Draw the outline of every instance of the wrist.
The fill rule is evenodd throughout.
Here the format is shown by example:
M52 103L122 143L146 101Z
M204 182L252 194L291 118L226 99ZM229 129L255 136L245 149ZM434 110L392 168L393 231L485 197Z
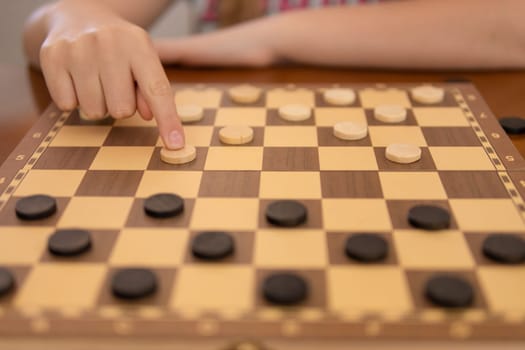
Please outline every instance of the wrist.
M243 36L253 43L251 45L256 52L254 52L254 65L261 66L267 66L279 62L281 59L280 49L281 43L280 41L281 23L279 16L274 16L261 19L245 24L251 28L240 28ZM246 46L250 46L249 42Z
M269 63L277 63L286 60L286 35L287 37L286 28L286 22L283 18L283 15L276 15L261 20L261 27L265 27L261 30L260 39L271 62Z

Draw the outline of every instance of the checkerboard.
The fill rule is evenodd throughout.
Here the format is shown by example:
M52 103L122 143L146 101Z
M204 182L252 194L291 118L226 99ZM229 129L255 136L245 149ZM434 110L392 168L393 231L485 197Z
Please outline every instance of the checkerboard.
M500 265L482 256L481 244L489 233L513 233L525 237L525 164L472 84L437 84L446 89L443 103L428 106L415 102L408 91L416 85L351 84L358 97L352 106L336 107L324 103L321 92L330 85L264 85L261 100L251 105L235 105L226 92L230 85L175 85L177 104L198 104L205 109L203 120L185 127L187 143L197 147L197 160L185 165L171 165L160 162L160 143L155 123L137 118L84 122L76 112L61 113L52 105L0 169L0 265L15 274L16 290L0 299L0 334L32 336L140 336L227 339L325 339L347 341L351 339L525 339L525 265ZM473 284L475 297L472 307L452 311L436 307L423 297L424 283L438 271L461 277ZM259 289L264 278L277 271L291 271L303 277L311 287L308 299L297 307L278 307L263 300ZM109 282L116 270L125 267L145 267L154 271L160 282L157 293L143 300L128 302L112 297ZM187 248L192 237L205 230L223 230L231 233L237 247L233 256L217 263L201 262ZM375 232L387 240L390 254L383 262L363 265L344 256L344 243L349 234ZM86 254L73 258L57 258L47 252L47 239L58 227L90 229L94 247ZM264 218L265 206L277 199L296 199L308 208L308 221L300 227L283 229L271 226ZM451 211L451 229L432 233L410 227L406 214L413 205L434 203ZM14 214L16 199L41 192L57 198L58 212L48 219L23 223ZM143 199L157 192L175 192L185 199L185 212L176 218L156 219L144 215ZM411 143L422 147L422 160L412 164L396 164L385 159L385 147L391 143ZM254 140L245 146L226 146L219 141L218 132L222 125L249 124L254 130ZM369 124L369 136L360 141L344 141L333 137L332 126L338 121L357 121ZM383 104L397 104L408 108L407 120L399 124L385 124L373 119L373 107ZM312 107L313 117L304 122L290 123L278 117L279 106L296 102Z

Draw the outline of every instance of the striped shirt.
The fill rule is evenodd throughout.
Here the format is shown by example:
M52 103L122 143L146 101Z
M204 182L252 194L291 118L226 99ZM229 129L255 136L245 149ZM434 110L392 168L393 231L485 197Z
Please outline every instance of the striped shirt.
M355 5L369 3L375 3L382 0L259 0L262 1L263 13L270 15L298 9L334 6ZM195 4L197 7L199 15L199 31L208 31L216 28L218 17L218 5L221 0L196 0ZM252 1L255 3L256 0L245 0L246 1Z

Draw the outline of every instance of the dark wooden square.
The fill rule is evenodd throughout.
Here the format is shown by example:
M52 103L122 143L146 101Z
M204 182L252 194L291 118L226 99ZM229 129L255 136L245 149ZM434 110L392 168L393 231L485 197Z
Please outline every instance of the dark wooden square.
M108 230L90 230L92 242L91 249L80 255L68 257L58 256L51 254L46 248L43 253L40 260L41 262L60 263L68 264L73 263L104 263L108 261L119 233L118 231Z
M345 252L345 248L346 240L353 235L360 233L358 232L351 232L347 233L337 232L329 232L326 234L327 242L329 263L333 265L360 265L364 266L373 265L394 265L398 264L397 254L396 254L391 233L383 232L368 232L366 233L376 234L385 239L388 245L388 253L385 259L380 261L369 263L363 263L348 257Z
M320 200L297 200L301 203L306 207L307 211L307 221L301 225L296 228L315 229L319 229L323 228L321 202ZM261 200L259 203L259 228L281 228L269 223L266 219L265 213L268 205L276 200Z
M447 201L437 200L432 201L426 200L387 200L387 206L394 229L417 229L408 223L408 213L410 209L414 206L419 205L432 205L440 207L448 211L451 218L450 225L449 229L453 230L458 228L454 215ZM439 231L429 231L430 233L434 232L439 235Z
M248 143L240 145L229 145L221 142L219 136L219 132L222 127L215 127L212 135L211 146L232 147L237 147L242 146L240 147L255 146L262 147L264 143L264 127L252 127L254 135L252 141Z
M374 109L367 109L369 108L365 109L365 113L368 125L375 126L414 126L418 125L413 112L412 109L407 108L407 117L403 122L393 123L387 123L377 120L374 116Z
M436 169L433 159L429 150L427 147L421 147L421 159L416 162L408 164L402 164L390 161L386 157L386 147L375 147L374 150L379 170L382 171L386 170L389 171L403 171L407 172L416 170L429 171L435 171Z
M160 157L160 147L156 147L154 151L148 165L147 170L162 170L171 171L175 170L190 171L196 170L201 171L203 170L205 165L208 148L206 147L196 147L196 153L197 151L196 159L189 163L177 165L169 164L162 161Z
M383 195L378 173L374 171L323 171L320 173L321 179L321 185L323 198L383 198Z
M207 260L194 257L191 251L192 240L199 234L206 231L192 231L190 234L190 238L188 242L188 246L185 253L184 262L188 264L251 264L253 260L255 236L253 232L224 231L233 238L235 246L234 253L230 256L220 260Z
M433 104L426 104L420 103L416 101L412 98L412 94L410 90L409 90L408 94L412 105L414 107L455 107L459 106L455 99L451 92L445 89L445 94L444 99L442 102Z
M34 166L35 169L56 169L79 170L89 169L98 152L99 148L97 147L48 147L40 157Z
M32 266L24 265L3 265L2 267L7 269L12 275L14 280L14 287L9 293L4 295L0 297L0 306L6 305L8 308L11 307L14 300L17 294L17 291L21 289L25 281L31 270Z
M65 123L65 125L84 125L93 126L108 125L112 125L115 123L115 119L111 117L103 118L105 119L91 121L80 118L79 114L78 109L74 109L71 113Z
M509 195L507 191L496 172L486 171L443 171L438 173L449 198L509 198Z
M428 300L425 295L425 287L428 280L434 276L443 274L449 276L458 277L463 279L470 283L474 291L474 300L473 305L469 308L487 308L485 298L481 290L479 282L477 280L475 272L471 270L453 270L449 271L445 270L407 270L405 273L414 304L417 309L435 308L438 307Z
M484 240L491 234L486 232L465 232L464 235L465 239L473 257L477 266L484 266L488 265L504 267L508 267L512 265L503 264L496 261L488 258L483 254L482 247ZM517 232L515 233L504 233L509 235L512 234L525 239L525 233L521 232ZM495 235L498 232L494 232Z
M475 133L470 127L422 127L422 132L426 140L428 146L445 146L449 147L456 146L480 146L480 142Z
M0 212L0 226L46 226L56 226L57 223L62 215L70 200L70 198L62 197L55 197L57 205L57 211L51 216L47 218L39 220L22 220L17 217L15 211L16 202L23 197L18 197L12 196L7 202L3 208Z
M174 217L168 218L157 218L148 216L144 210L144 203L145 199L141 198L136 198L133 203L125 227L156 227L158 228L175 227L179 228L184 227L188 227L193 209L195 200L193 199L184 199L184 211L180 214Z
M156 146L159 136L158 128L150 127L113 127L109 133L104 143L104 146Z
M333 127L317 127L318 143L319 146L323 146L328 147L332 146L335 147L351 147L368 146L368 147L372 146L371 140L369 134L364 138L360 140L342 140L336 137L333 132Z
M259 193L260 172L254 171L205 171L202 176L199 193L199 197L258 197Z
M236 107L240 108L247 107L265 107L266 105L266 93L263 88L262 90L259 98L256 102L247 104L248 103L237 103L233 101L230 97L227 90L222 95L220 103L220 107Z
M282 270L258 269L256 272L256 287L254 291L256 303L257 306L275 306L275 305L265 300L262 291L262 286L265 279L273 274L280 273L290 273L295 274L305 279L308 286L308 297L299 305L303 307L318 307L323 308L327 306L326 276L323 270L307 269L296 270L298 269Z
M340 108L353 108L360 107L361 105L360 96L359 98L359 93L354 89L356 96L355 101L351 104L349 105L339 106L326 103L323 97L323 92L317 90L315 93L315 106L318 107Z
M198 121L185 123L185 125L214 125L216 117L216 109L203 109L203 115L202 119Z
M311 110L311 116L307 120L301 121L288 121L280 117L278 109L270 108L267 111L266 125L271 126L287 126L294 125L311 126L315 125L315 111L313 107Z
M169 302L173 285L176 277L176 270L159 268L151 269L157 277L157 290L151 296L136 300L126 300L118 298L112 295L111 283L112 279L115 274L121 267L114 267L108 270L105 280L103 283L98 299L97 305L117 305L122 307L129 306L144 306L148 305L161 306L167 306ZM139 266L129 266L132 268L141 267Z
M81 196L134 196L141 180L143 172L141 171L87 171L80 185L77 190L76 195Z
M314 147L265 147L263 155L263 164L262 171L318 171L320 167L319 160L318 148Z

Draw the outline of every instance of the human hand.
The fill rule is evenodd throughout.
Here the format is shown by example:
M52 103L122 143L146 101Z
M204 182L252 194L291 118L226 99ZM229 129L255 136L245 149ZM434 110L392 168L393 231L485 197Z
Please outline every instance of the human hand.
M78 106L87 117L95 120L105 117L107 113L118 119L131 117L137 110L145 120L155 119L159 128L160 135L167 148L175 149L184 147L184 133L175 108L173 92L158 56L146 31L122 19L104 7L90 1L67 1L56 3L47 23L49 29L48 34L40 50L40 64L50 93L57 106L63 110L71 110Z
M278 57L274 49L273 40L274 33L270 22L266 20L259 20L210 33L191 36L183 38L165 39L159 39L154 42L158 54L163 62L197 66L230 66L263 67L278 62Z

